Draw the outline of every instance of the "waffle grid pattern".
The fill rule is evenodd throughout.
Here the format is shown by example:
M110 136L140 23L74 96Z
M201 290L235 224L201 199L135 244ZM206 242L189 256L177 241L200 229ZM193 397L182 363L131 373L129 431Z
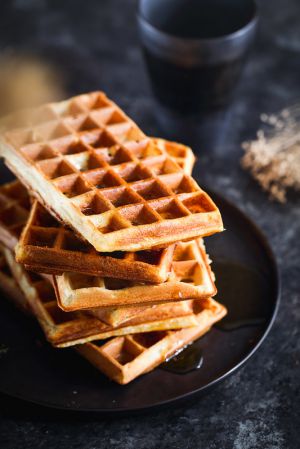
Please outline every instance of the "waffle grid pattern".
M63 226L35 200L30 215L17 247L16 252L17 261L24 264L30 270L51 274L61 274L68 271L72 271L86 274L118 278L130 279L134 277L137 281L154 282L164 282L167 278L170 269L174 248L173 244L164 249L152 251L100 253L95 250L89 243L82 240L71 230Z
M186 329L146 332L129 335L114 337L106 342L97 341L92 343L90 342L75 346L77 351L110 378L121 384L125 384L129 382L140 375L153 369L169 357L208 331L212 324L219 320L226 314L226 309L211 298L201 305L195 301L193 310L196 318L193 326ZM17 305L22 305L23 310L28 312L28 304L24 306L23 301L25 300L11 274L10 267L6 262L6 258L0 255L0 270L1 288L8 293ZM40 322L45 331L45 325L40 315L38 317ZM42 284L36 284L37 278L33 278L33 284L38 285L40 290ZM63 324L55 324L56 328ZM3 251L8 255L8 250ZM49 298L47 293L45 298Z
M162 150L174 160L186 174L191 175L195 162L195 157L191 148L179 143L165 140L160 138L151 138L152 142L160 149Z
M184 305L175 309L166 305L158 309L153 313L150 308L145 309L142 313L114 327L89 314L79 312L67 313L63 312L57 305L54 289L50 281L36 274L28 272L19 264L15 260L12 252L7 249L3 249L4 255L10 269L21 290L27 299L34 314L42 327L49 342L58 347L64 347L83 343L97 339L106 339L114 336L138 332L144 332L163 329L176 329L184 327L194 326L196 322L194 314L194 307L196 307L196 302L191 302L189 309Z
M119 242L115 235L113 238L116 249L132 249L128 240L136 238L135 249L149 245L146 238L141 239L141 225L158 225L168 220L173 220L172 227L177 226L177 232L185 238L190 237L184 231L183 223L188 216L200 214L205 223L204 229L192 229L193 236L210 231L210 222L204 219L203 215L211 213L217 215L214 225L221 229L220 216L216 207L206 193L202 191L193 178L183 172L175 161L143 134L135 124L113 103L101 92L73 98L67 102L59 103L46 106L39 111L33 111L34 119L28 118L29 123L35 123L38 117L40 125L6 132L6 140L18 151L17 159L29 162L41 176L44 182L40 187L32 184L33 190L38 187L38 193L49 207L55 208L55 213L63 219L67 218L61 206L50 204L43 188L51 186L57 192L75 208L82 221L96 232L99 239L95 249L112 251L108 244L108 236L118 231L126 230ZM164 243L174 240L168 229L162 228L160 232L164 232ZM155 236L152 230L150 246L155 246ZM85 233L78 223L76 227L77 231ZM8 163L13 165L13 161L7 157ZM30 184L31 180L27 178L25 182ZM6 154L2 147L2 152L5 158ZM128 238L130 228L132 236ZM83 235L89 240L90 235Z
M190 328L172 331L168 331L145 333L114 338L106 342L97 341L80 346L77 346L77 351L102 372L115 381L121 384L126 384L141 375L152 370L176 353L210 330L211 326L222 318L226 314L226 310L222 305L209 298L196 313L197 321L197 325Z
M6 246L12 249L14 248L18 241L23 228L27 221L29 215L30 205L30 200L27 192L17 180L0 186L0 241Z
M10 268L4 255L4 248L0 243L0 288L5 294L14 304L16 306L23 312L29 315L33 314L32 313L29 304L25 297L19 288L14 278Z
M157 285L147 284L140 284L134 281L82 275L78 273L65 273L61 276L54 276L58 303L63 310L68 311L98 307L119 307L139 304L143 305L191 299L203 299L215 295L216 289L202 239L198 239L190 242L181 242L177 244L174 250L170 276L166 282Z

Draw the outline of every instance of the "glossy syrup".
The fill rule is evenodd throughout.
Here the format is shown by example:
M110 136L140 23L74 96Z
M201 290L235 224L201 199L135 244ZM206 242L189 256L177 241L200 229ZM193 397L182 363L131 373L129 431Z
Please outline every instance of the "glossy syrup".
M226 306L228 310L227 316L221 320L222 321L214 326L220 330L230 332L248 326L263 326L270 315L269 304L266 299L269 294L270 282L260 272L243 265L234 263L217 261L213 263L213 269L216 275L218 291L217 300ZM202 350L196 342L188 346L161 365L161 369L177 374L185 374L203 367L203 355Z
M270 315L270 304L267 300L271 286L266 276L256 269L240 264L225 261L223 262L217 261L213 263L212 267L217 279L216 284L218 289L218 293L216 299L227 307L228 313L216 326L219 329L230 331L246 326L259 326L264 324Z
M198 369L202 367L203 361L202 350L193 344L186 347L181 351L176 354L164 363L161 365L161 369L177 374L185 374Z

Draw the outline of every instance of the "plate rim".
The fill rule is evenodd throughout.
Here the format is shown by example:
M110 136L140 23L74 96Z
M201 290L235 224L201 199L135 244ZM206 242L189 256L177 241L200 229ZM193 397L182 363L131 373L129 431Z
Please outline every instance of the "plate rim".
M93 408L81 407L77 408L54 404L41 400L34 400L23 397L19 394L8 393L0 388L0 393L9 398L18 400L33 406L37 406L54 411L54 410L76 414L87 413L110 416L118 416L126 414L131 414L165 408L171 404L181 403L197 397L209 391L231 376L244 366L261 347L268 336L272 328L277 316L280 304L281 294L281 281L279 267L273 250L268 238L258 225L238 206L231 200L216 190L212 190L208 188L204 190L211 195L214 201L219 201L224 203L230 208L232 208L246 220L253 231L257 236L269 259L272 268L274 280L274 306L268 323L259 340L246 356L241 359L237 364L220 376L205 385L193 390L175 397L164 400L161 400L149 405L143 406L112 408ZM126 385L122 387L126 388Z

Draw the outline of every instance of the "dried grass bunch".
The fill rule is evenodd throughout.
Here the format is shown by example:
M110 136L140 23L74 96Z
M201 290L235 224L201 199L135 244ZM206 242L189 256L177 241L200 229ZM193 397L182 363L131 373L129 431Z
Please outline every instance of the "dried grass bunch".
M271 198L283 203L286 202L286 196L289 189L300 191L300 105L295 105L290 108L284 109L277 115L270 115L262 114L261 119L264 124L264 128L258 131L256 140L242 143L242 147L246 150L241 162L242 166L250 171L253 176L265 191L269 192Z

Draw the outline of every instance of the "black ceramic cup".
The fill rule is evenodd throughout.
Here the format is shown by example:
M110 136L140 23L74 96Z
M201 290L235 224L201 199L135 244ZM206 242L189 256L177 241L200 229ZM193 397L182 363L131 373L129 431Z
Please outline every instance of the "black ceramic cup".
M138 11L138 23L141 40L153 90L156 98L163 107L187 115L197 114L226 104L230 98L239 77L245 56L253 38L257 22L256 6L254 0L140 0Z

